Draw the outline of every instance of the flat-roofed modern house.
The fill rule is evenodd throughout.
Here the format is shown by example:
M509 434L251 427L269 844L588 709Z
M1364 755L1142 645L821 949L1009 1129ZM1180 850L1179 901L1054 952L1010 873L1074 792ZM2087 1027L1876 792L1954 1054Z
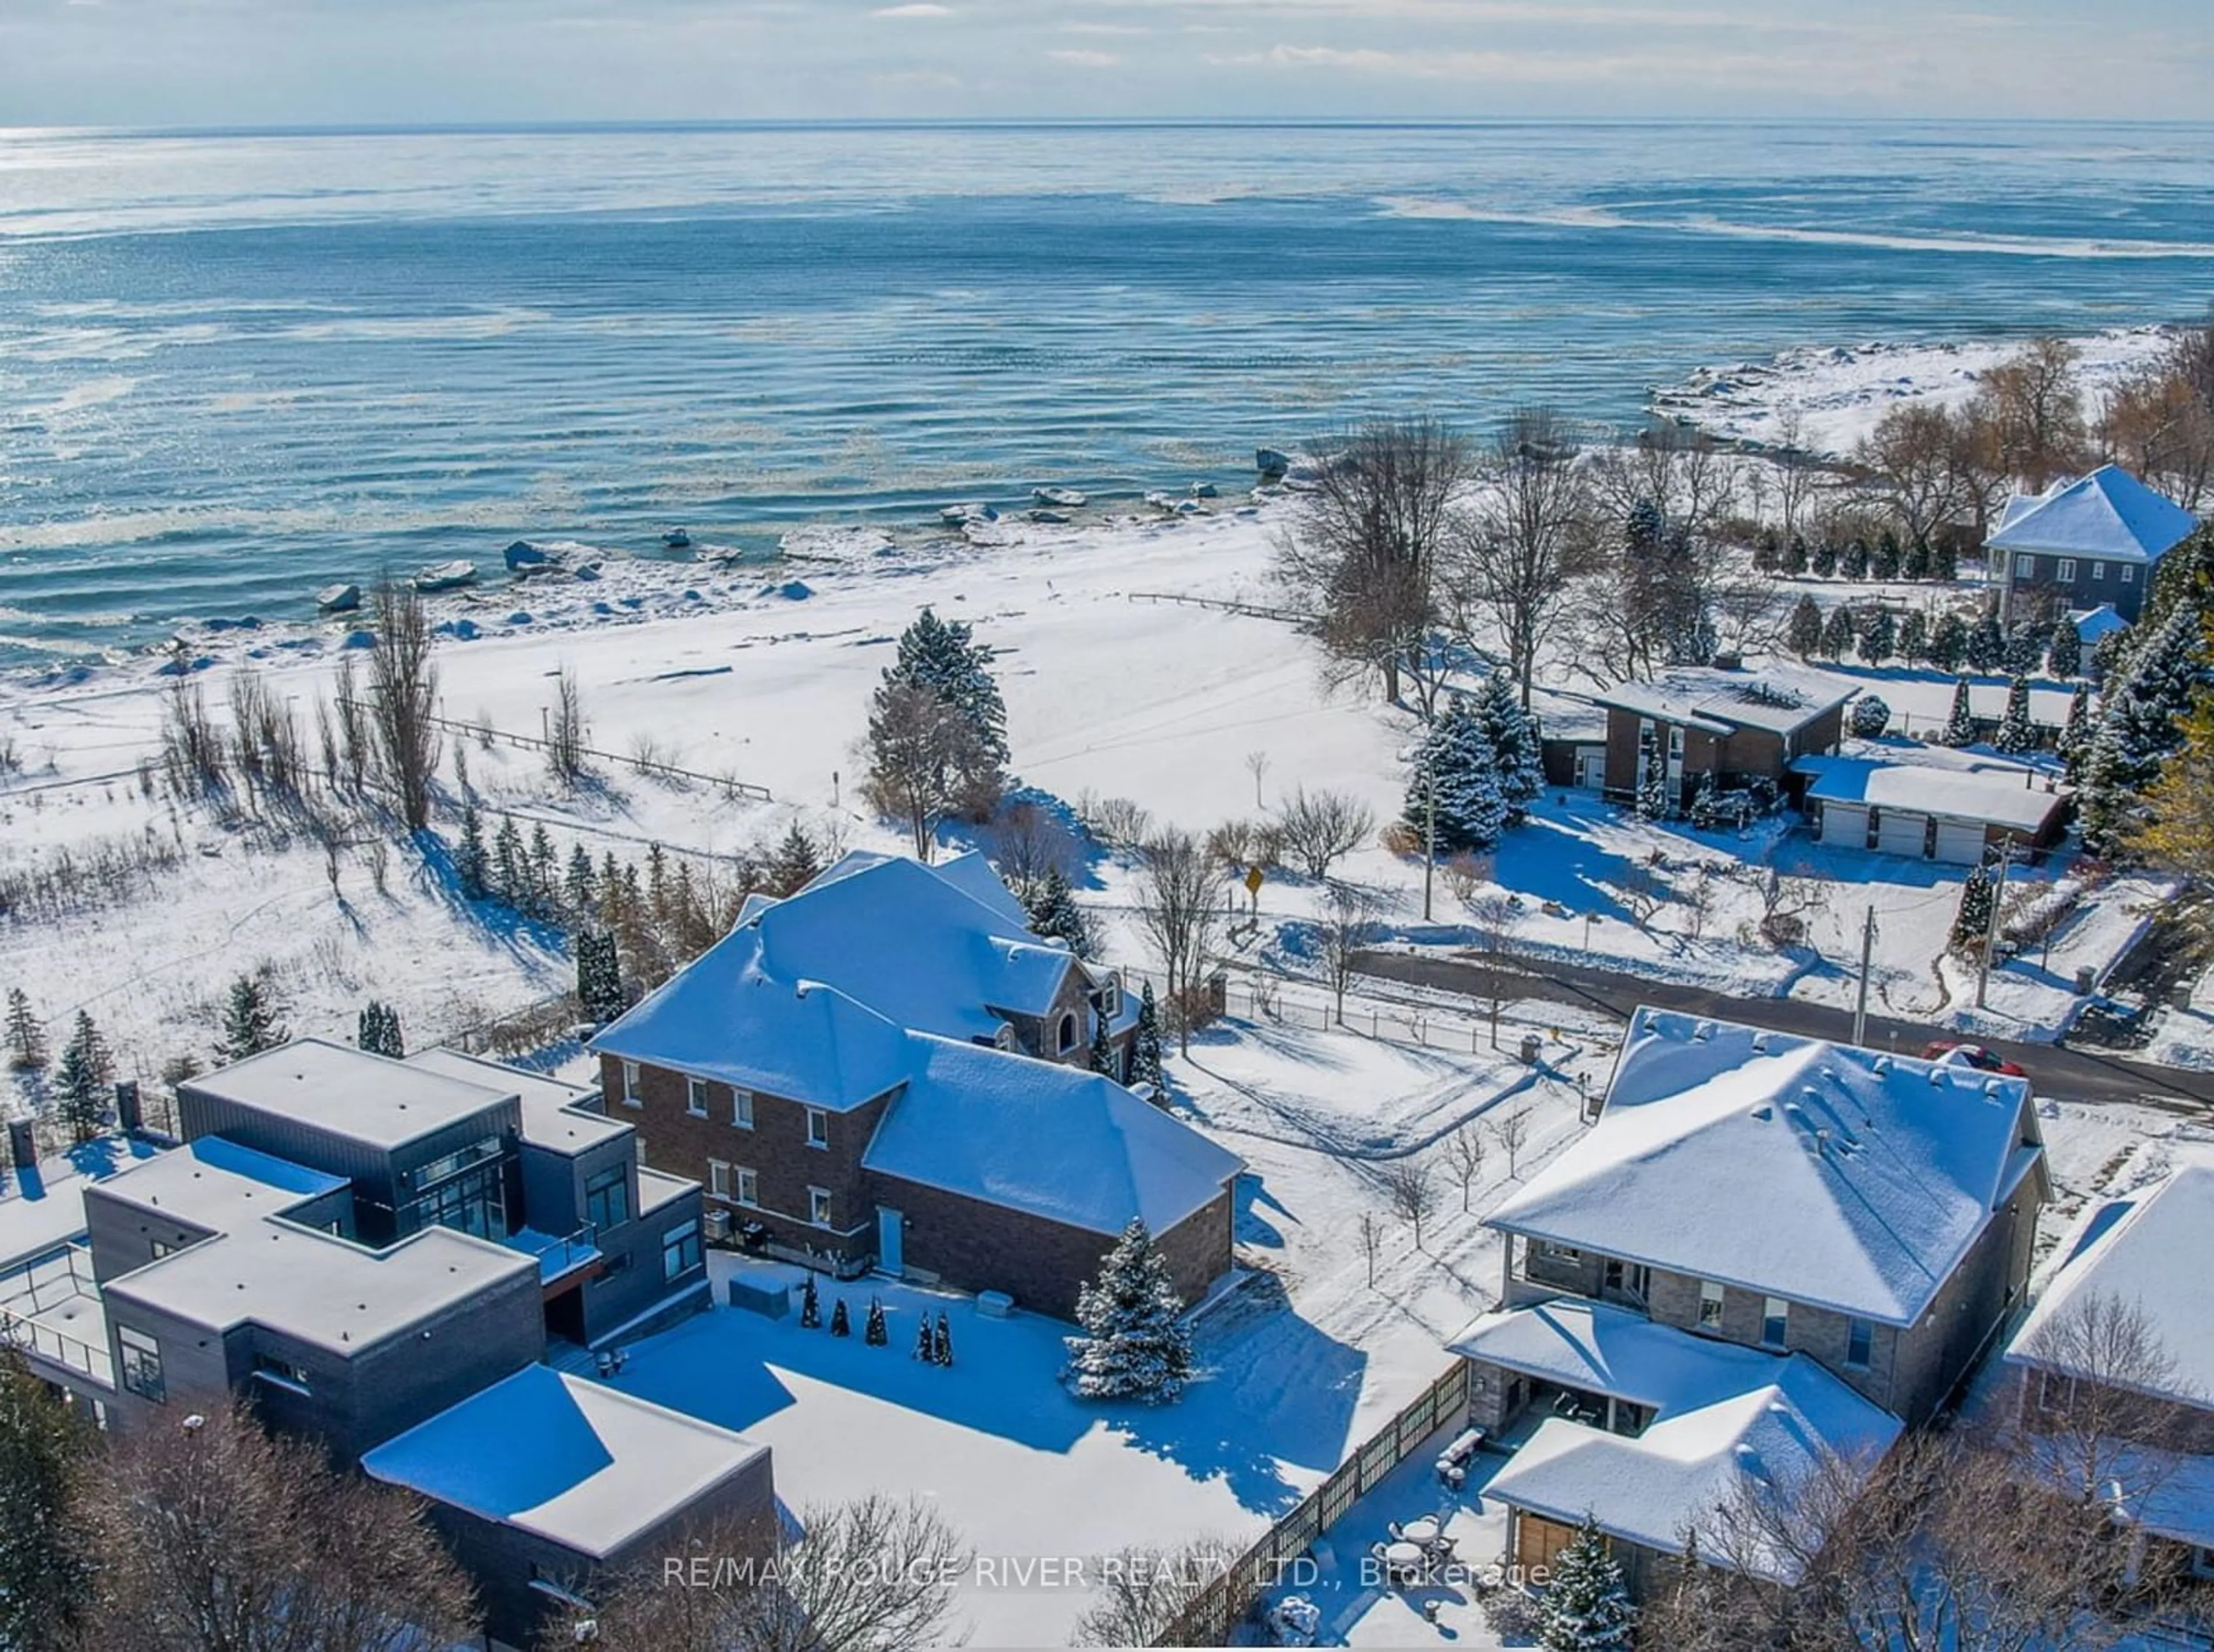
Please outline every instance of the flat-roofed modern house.
M634 1121L652 1161L698 1176L731 1224L780 1258L848 1275L872 1267L973 1290L996 1289L1045 1313L1066 1316L1114 1240L1134 1217L1149 1224L1188 1300L1196 1300L1231 1267L1232 1155L1081 1062L1096 1029L1126 1043L1136 1014L1114 976L1029 933L1004 885L974 856L934 869L910 861L855 854L787 899L749 899L731 934L595 1038L609 1114Z
M1664 765L1666 794L1672 806L1682 806L1695 777L1722 790L1740 789L1759 781L1779 785L1795 758L1835 752L1843 732L1843 709L1855 686L1820 672L1778 662L1754 668L1679 667L1619 685L1593 698L1606 710L1603 787L1611 796L1633 796L1642 783L1648 762Z
M1635 1016L1599 1118L1588 1133L1487 1218L1507 1239L1501 1306L1452 1341L1471 1362L1471 1421L1520 1447L1489 1489L1510 1508L1511 1554L1526 1566L1550 1560L1587 1508L1638 1574L1679 1549L1734 1460L1775 1460L1787 1442L1870 1464L1904 1423L1919 1422L1942 1406L2023 1296L2039 1208L2048 1196L2041 1139L2026 1081L1648 1009Z
M2195 515L2111 463L2080 479L2058 482L2042 494L2015 496L2008 502L1986 541L1991 566L1999 582L2001 619L2009 624L2109 605L2124 621L2136 622L2154 570L2162 556L2199 528Z
M2070 1484L2087 1466L2106 1483L2119 1516L2154 1543L2168 1545L2180 1570L2198 1580L2214 1580L2214 1275L2200 1262L2214 1246L2214 1163L2188 1162L2151 1186L2096 1208L2006 1349L2017 1423L2026 1435L2046 1441L2056 1481ZM2118 1438L2098 1440L2093 1430L2122 1430ZM2120 1390L2125 1403L2116 1404L2103 1390Z
M478 1583L488 1634L515 1648L539 1645L547 1615L566 1605L585 1611L607 1582L645 1570L658 1579L665 1558L690 1559L692 1537L713 1538L705 1553L718 1568L764 1561L775 1551L778 1518L768 1448L718 1426L546 1366L533 1366L479 1392L366 1454L361 1466L372 1478L409 1489L429 1500L431 1522Z

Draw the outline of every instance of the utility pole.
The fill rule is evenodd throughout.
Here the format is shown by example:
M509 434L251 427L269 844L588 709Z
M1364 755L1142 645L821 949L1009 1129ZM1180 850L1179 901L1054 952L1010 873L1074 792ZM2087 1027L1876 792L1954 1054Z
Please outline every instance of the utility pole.
M1979 1009L1985 1007L1988 980L1991 961L2000 935L2003 901L2011 857L2011 837L2003 841L2000 848L1998 873L1992 893L1990 917L1979 974L1976 1004Z
M1851 1041L1856 1047L1864 1046L1873 946L1875 936L1875 915L1872 904L1866 910L1858 989Z

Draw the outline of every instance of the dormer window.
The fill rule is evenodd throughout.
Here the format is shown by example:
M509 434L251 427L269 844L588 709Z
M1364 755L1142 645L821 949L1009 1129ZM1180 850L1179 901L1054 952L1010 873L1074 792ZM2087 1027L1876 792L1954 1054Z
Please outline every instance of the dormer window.
M1101 983L1098 992L1098 1009L1103 1018L1111 1021L1121 1013L1120 982L1110 976Z

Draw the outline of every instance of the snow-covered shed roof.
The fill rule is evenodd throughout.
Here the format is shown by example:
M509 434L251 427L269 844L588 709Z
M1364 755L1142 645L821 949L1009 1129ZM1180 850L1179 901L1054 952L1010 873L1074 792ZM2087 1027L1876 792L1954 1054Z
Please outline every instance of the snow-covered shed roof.
M1462 1355L1573 1387L1605 1392L1654 1409L1653 1419L1635 1439L1560 1417L1547 1418L1487 1485L1487 1496L1557 1521L1575 1524L1589 1514L1610 1534L1670 1552L1743 1482L1789 1488L1829 1460L1864 1472L1874 1467L1903 1425L1802 1354L1773 1355L1704 1338L1617 1308L1586 1302L1558 1301L1480 1316L1449 1344ZM1758 1574L1787 1584L1796 1580L1791 1558L1778 1553L1755 1561Z
M1238 1156L1103 1076L965 1043L916 1034L914 1078L886 1113L863 1161L872 1170L1102 1234L1119 1234L1135 1216L1160 1233L1207 1205L1243 1165Z
M2042 1177L2042 1149L2025 1080L1645 1008L1633 1018L1600 1117L1589 1133L1494 1211L1489 1222L1502 1229L1899 1326L1917 1322L1991 1218L2029 1176Z
M2145 1316L2173 1369L2141 1385L2162 1397L2214 1411L2214 1277L2199 1260L2214 1254L2214 1166L2189 1163L2144 1193L2107 1203L2092 1217L2077 1247L2055 1275L2007 1346L2005 1358L2011 1363L2052 1367L2078 1375L2116 1376L2119 1373L2074 1369L2063 1348L2039 1345L2050 1324L2073 1304L2102 1296L2136 1305Z
M584 1105L594 1093L590 1089L440 1045L406 1058L407 1064L465 1082L514 1092L520 1102L522 1137L526 1143L572 1155L586 1148L631 1133L632 1125L594 1111Z
M1549 741L1604 742L1606 732L1605 707L1588 695L1562 689L1537 686L1532 689L1530 710L1538 719L1541 739Z
M2054 812L2065 804L2072 792L2031 770L2009 765L1964 768L1844 757L1814 756L1794 760L1792 770L1814 777L1805 795L1811 799L2010 828L2027 834L2040 832Z
M2058 483L2043 494L2010 498L1988 543L1993 549L2089 557L2138 563L2153 562L2197 529L2198 518L2117 466L2107 464L2079 479Z
M2102 603L2089 609L2071 611L2069 617L2077 631L2081 642L2087 645L2094 644L2110 633L2126 628L2127 625L2111 603Z
M222 1233L263 1217L282 1214L306 1202L349 1186L346 1178L323 1173L211 1135L144 1161L97 1185L99 1194Z
M1777 661L1754 668L1673 666L1644 680L1626 682L1593 698L1599 703L1660 721L1697 728L1711 734L1726 735L1742 728L1787 735L1841 705L1856 691L1855 685L1809 668Z
M321 1039L298 1039L188 1082L185 1088L248 1108L286 1118L341 1137L388 1149L399 1146L474 1116L517 1095L512 1083L461 1080L424 1067Z
M535 1364L481 1391L365 1454L361 1466L370 1475L492 1522L513 1527L592 1559L605 1559L689 1508L708 1491L768 1454L768 1448L725 1429L582 1378Z

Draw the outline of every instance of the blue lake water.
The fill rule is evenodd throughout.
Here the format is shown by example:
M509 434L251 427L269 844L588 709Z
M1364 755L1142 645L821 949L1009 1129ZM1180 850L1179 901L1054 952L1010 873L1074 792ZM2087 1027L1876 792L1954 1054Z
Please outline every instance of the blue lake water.
M503 131L184 134L0 132L0 662L156 641L180 617L303 617L315 586L466 555L492 566L511 538L573 538L648 555L674 523L706 541L765 546L800 521L922 522L949 500L1019 501L1048 481L1106 496L1249 477L1255 445L1290 446L1374 411L1427 411L1476 426L1525 400L1633 424L1648 388L1701 366L1812 343L1985 338L2186 318L2214 299L2214 125L1500 124L667 127Z

